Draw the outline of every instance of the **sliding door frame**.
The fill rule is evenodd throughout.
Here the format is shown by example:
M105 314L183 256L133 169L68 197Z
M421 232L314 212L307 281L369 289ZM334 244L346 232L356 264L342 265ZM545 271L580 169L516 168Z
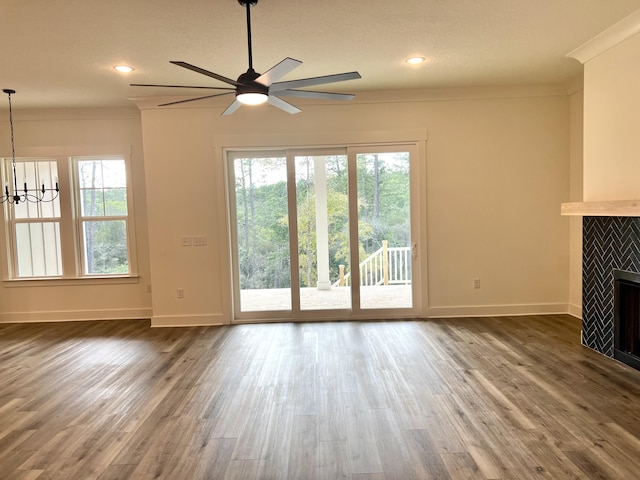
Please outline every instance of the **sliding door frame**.
M419 142L408 142L330 146L293 146L289 148L223 148L227 190L228 231L231 274L231 323L245 323L291 321L313 321L330 320L416 318L420 316L423 302L420 293L421 264L425 264L418 255L423 228L420 221L420 214L424 204L420 187L419 177L423 175L419 166L421 155ZM410 215L411 230L412 308L362 309L360 305L360 282L359 263L357 167L356 156L360 154L396 152L409 151L410 159L409 173L411 202ZM300 308L300 277L298 255L298 233L296 196L295 157L301 155L309 156L328 155L346 155L348 167L350 260L351 284L351 309L309 310ZM287 172L287 202L289 238L290 268L291 310L256 311L242 312L240 305L237 218L235 192L235 177L234 160L240 158L271 158L286 158Z

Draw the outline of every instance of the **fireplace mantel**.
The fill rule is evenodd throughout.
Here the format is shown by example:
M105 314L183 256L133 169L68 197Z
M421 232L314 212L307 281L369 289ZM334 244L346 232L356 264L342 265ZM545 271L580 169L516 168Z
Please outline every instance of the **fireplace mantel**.
M568 216L605 216L628 217L640 217L640 200L621 200L617 201L603 201L561 203L561 215Z

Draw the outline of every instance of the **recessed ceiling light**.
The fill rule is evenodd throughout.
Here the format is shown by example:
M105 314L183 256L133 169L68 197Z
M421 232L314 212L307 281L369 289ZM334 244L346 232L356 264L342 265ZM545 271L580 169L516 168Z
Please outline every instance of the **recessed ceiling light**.
M133 67L126 65L117 65L113 67L113 68L119 72L124 73L128 73L133 71L134 69Z
M410 57L405 60L407 62L405 63L414 64L419 64L425 61L426 60L425 57L419 56L415 56L417 57Z

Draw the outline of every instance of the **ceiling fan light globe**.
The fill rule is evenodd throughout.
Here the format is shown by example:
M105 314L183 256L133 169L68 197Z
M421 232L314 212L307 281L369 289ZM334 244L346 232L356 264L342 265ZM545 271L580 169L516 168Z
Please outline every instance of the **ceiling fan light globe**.
M265 103L268 99L268 95L261 93L241 93L236 96L238 101L246 105L259 105Z

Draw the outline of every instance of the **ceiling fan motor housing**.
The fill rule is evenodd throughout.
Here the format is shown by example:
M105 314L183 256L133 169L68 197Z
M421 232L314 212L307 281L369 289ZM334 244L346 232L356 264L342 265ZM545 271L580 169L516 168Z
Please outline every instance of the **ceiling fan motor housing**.
M258 93L268 95L269 87L260 83L255 81L261 74L257 73L254 69L250 68L244 73L238 77L237 82L242 85L238 85L236 88L236 95L248 93Z
M361 78L359 72L351 72L279 82L278 81L303 62L288 57L272 67L263 74L257 73L253 68L251 33L250 8L257 4L259 0L237 0L239 4L245 8L247 20L247 37L249 68L235 80L188 63L183 61L170 61L175 65L215 79L234 87L207 87L199 86L131 84L133 86L148 86L178 88L206 88L216 90L227 90L226 92L179 100L160 104L159 106L173 105L216 97L235 93L236 99L221 115L229 115L236 111L241 104L252 105L258 105L266 102L290 114L299 113L300 109L280 98L282 96L290 96L306 98L318 98L340 100L351 100L355 95L348 94L320 92L297 89L304 87L356 79Z

